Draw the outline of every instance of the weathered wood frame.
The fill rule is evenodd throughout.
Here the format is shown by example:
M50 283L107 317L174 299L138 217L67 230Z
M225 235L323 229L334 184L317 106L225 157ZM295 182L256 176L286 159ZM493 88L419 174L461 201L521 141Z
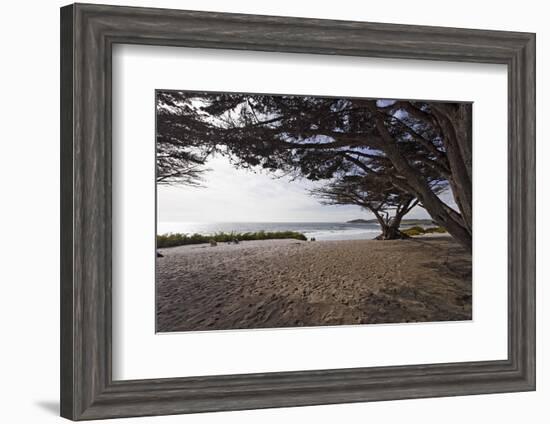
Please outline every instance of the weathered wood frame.
M535 390L535 34L508 32L214 13L77 4L61 8L61 416L75 420L262 408ZM492 361L199 377L122 381L113 381L111 377L111 123L111 52L114 43L234 49L505 64L508 68L509 89L508 178L509 221L508 262L509 296L508 359Z

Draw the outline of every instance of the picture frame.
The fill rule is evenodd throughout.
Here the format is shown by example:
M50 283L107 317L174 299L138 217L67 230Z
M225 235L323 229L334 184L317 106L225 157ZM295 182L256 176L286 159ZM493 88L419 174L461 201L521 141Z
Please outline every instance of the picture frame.
M535 390L535 34L526 33L325 20L81 4L61 8L61 265L61 416L78 420L343 403ZM115 43L246 50L405 59L504 64L508 69L508 360L265 373L117 381L112 380L112 152L111 141L112 119L112 48Z

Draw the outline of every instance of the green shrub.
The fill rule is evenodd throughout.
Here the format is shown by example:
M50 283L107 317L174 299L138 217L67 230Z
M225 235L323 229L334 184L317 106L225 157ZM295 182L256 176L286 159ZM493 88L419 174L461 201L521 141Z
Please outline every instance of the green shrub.
M445 229L445 228L439 226L437 227L431 227L424 229L425 233L444 233L448 232Z
M447 231L442 227L435 227L423 228L419 226L415 226L401 231L403 233L409 236L416 236L424 234L437 233L446 233Z
M157 235L157 248L175 247L176 246L209 243L212 241L221 242L230 242L235 240L242 241L258 240L279 239L294 239L307 241L306 236L302 233L290 231L268 232L260 231L258 232L234 233L235 232L227 233L221 232L209 235L204 235L196 233L191 235L179 233L172 233Z
M417 228L408 228L410 229L402 230L401 232L409 236L416 236L424 234L424 233L421 228L419 231Z

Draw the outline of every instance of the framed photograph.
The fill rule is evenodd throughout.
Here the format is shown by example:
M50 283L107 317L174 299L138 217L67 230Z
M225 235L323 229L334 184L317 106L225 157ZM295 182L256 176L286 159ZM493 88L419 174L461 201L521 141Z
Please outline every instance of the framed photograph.
M535 390L535 35L526 33L78 4L61 8L61 415L77 420L524 391Z

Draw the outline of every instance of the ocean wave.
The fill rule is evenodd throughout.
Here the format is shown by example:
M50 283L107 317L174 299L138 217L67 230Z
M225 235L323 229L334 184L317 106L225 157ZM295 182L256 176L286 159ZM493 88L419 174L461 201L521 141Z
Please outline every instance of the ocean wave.
M244 222L230 223L232 222L212 223L174 222L159 222L157 225L157 234L176 233L209 235L221 232L229 233L234 232L238 233L266 231L266 232L279 231L291 231L303 233L306 237L318 240L341 240L364 239L371 239L378 235L380 231L378 225L374 224L360 224L332 222L318 223L320 222L256 222L250 223Z

